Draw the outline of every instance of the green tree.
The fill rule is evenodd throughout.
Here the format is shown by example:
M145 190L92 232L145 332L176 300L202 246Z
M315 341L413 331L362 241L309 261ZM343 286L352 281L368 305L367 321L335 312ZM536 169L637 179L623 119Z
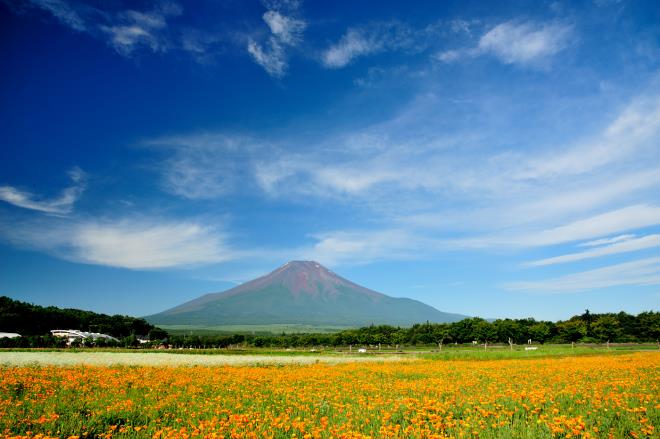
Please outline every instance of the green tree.
M524 327L517 320L505 319L503 320L497 320L492 323L494 329L497 335L496 336L498 342L508 342L510 337L515 343L524 343L525 341Z
M620 339L622 335L621 327L618 319L611 315L599 315L594 321L592 325L592 335L601 341L616 341Z
M560 341L569 342L576 342L587 336L587 329L586 324L583 320L579 319L574 319L572 320L557 323L558 336Z
M530 337L533 341L537 341L541 343L545 343L550 337L552 332L552 324L548 322L538 322L528 328Z

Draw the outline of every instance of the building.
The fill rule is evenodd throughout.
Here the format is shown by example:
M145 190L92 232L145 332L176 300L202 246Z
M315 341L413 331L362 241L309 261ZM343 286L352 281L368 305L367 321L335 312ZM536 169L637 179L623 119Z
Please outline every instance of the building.
M16 338L21 337L21 335L17 333L0 332L0 338Z
M69 345L73 342L77 340L83 341L90 339L94 341L98 339L103 339L105 340L118 342L119 340L117 338L110 336L106 334L88 332L76 330L66 330L56 329L50 331L53 336L57 337L66 338Z

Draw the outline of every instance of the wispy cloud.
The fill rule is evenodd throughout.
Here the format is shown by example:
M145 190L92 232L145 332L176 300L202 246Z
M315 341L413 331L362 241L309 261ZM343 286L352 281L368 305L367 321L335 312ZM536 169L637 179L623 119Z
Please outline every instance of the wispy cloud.
M518 151L491 147L487 125L477 136L469 126L449 132L442 122L447 113L437 112L447 103L428 93L420 96L387 120L355 130L326 132L320 137L291 135L280 138L223 133L191 134L161 138L146 142L164 156L158 167L165 190L186 199L212 199L240 194L307 203L336 203L338 208L347 207L363 218L367 212L371 222L351 229L311 234L316 241L304 249L283 249L281 254L294 255L306 254L325 261L376 260L455 251L521 251L526 248L565 245L606 238L660 225L658 151L656 146L660 123L654 115L660 95L652 88L645 96L620 105L618 113L610 108L591 132L581 131L559 144L553 140L540 144L526 138ZM595 258L605 249L586 256Z
M532 293L575 293L618 286L643 286L660 285L660 258L652 257L608 266L596 269L538 281L514 282L504 286L508 290Z
M161 33L167 26L167 19L181 14L182 10L179 5L172 3L166 3L159 8L146 12L131 10L123 11L117 14L112 24L100 25L99 28L110 36L110 43L120 54L129 55L135 50L144 46L155 52L161 52L166 50L169 43Z
M63 24L70 27L75 30L83 32L88 30L86 20L80 12L81 5L77 8L67 1L63 0L29 0L30 3L37 7L49 12ZM86 7L82 12L87 12Z
M50 14L63 25L104 41L121 55L129 57L140 51L159 53L176 50L188 53L198 62L206 63L213 58L213 47L220 39L218 34L198 29L182 28L178 26L172 26L172 20L181 15L184 11L179 4L173 1L158 2L150 9L139 10L130 8L117 8L117 4L105 2L85 2L66 0L27 0L21 7L15 6L20 12L29 9L41 10Z
M141 217L137 218L97 219L52 218L24 219L20 221L12 221L7 218L0 218L2 225L1 238L20 248L36 249L69 261L131 269L157 269L198 265L227 261L237 257L237 253L227 245L225 234L216 227L206 225L198 221Z
M518 248L552 246L597 238L631 230L660 225L660 207L646 204L634 205L579 219L560 226L544 229L536 228L532 230L508 232L478 237L473 237L449 241L448 244L467 248L497 248L501 247Z
M224 37L219 34L206 32L202 30L191 28L184 28L181 33L181 48L191 56L197 62L201 64L210 64L215 61L218 54L222 52L221 46Z
M331 68L340 68L345 66L351 62L356 57L376 52L382 49L382 44L377 41L370 41L366 39L364 35L354 30L349 30L338 43L332 46L325 51L322 58L324 66Z
M632 239L637 236L633 234L623 234L625 235L620 235L613 237L604 238L590 241L578 244L578 247L593 247L611 244L613 244Z
M270 76L279 77L284 76L288 67L288 63L286 57L286 53L282 45L276 42L275 43L271 42L269 49L265 49L258 43L253 40L248 42L247 50L257 64L261 65Z
M642 250L656 247L660 247L660 235L656 234L637 238L629 239L595 248L585 251L557 256L543 259L531 262L525 265L536 267L552 265L571 262L611 255Z
M210 199L229 194L237 190L249 179L250 165L255 155L264 148L260 143L248 137L223 134L197 134L189 136L178 136L158 138L146 142L146 146L153 147L164 151L170 156L162 162L159 168L163 179L163 186L167 191L184 198L193 199Z
M295 47L301 42L303 33L306 27L305 21L296 17L299 5L289 2L270 2L270 9L263 14L262 18L269 28L270 34L265 43L259 42L254 38L248 39L247 50L255 62L263 67L270 76L281 77L285 75L288 68L288 48Z
M516 176L522 179L537 179L550 178L562 175L583 174L604 166L639 159L639 153L647 154L657 151L657 138L660 131L660 94L651 94L633 99L602 132L590 139L585 140L562 150L549 152L527 161Z
M413 30L407 26L396 22L378 23L360 27L349 28L339 41L323 51L321 59L325 67L334 69L344 67L359 57L385 51L412 48L418 38Z
M336 231L323 233L312 236L316 242L311 246L299 251L301 258L315 260L327 265L356 264L387 260L399 260L412 259L420 256L421 244L417 238L404 230L389 229L391 230L361 231Z
M524 66L534 66L564 50L570 44L574 29L569 24L557 22L545 23L509 21L497 25L483 34L475 47L445 50L437 54L436 58L444 62L452 62L467 58L471 58L484 55L492 55L505 64L514 64Z
M194 223L183 222L161 223L156 224L125 221L120 222L108 224L101 223L83 224L75 231L70 244L75 250L75 257L89 263L135 269L145 269L162 268L219 262L232 259L224 243L224 238L211 228Z
M660 121L650 115L637 117L644 110L656 109L649 102L660 101L658 94L651 94L641 101L636 99L598 133L564 146L540 148L532 144L526 152L479 151L479 143L461 131L451 136L430 130L438 121L430 115L442 104L435 99L414 103L390 120L348 133L328 133L316 141L318 148L308 150L294 136L284 141L221 133L201 135L185 135L152 141L164 146L170 156L161 166L168 191L190 198L223 196L246 186L259 188L270 197L300 195L320 198L347 197L368 200L370 206L386 206L389 200L405 199L426 207L427 213L407 209L397 215L398 220L407 215L411 221L429 226L435 221L428 210L437 204L426 201L431 194L444 200L481 200L481 204L474 204L454 222L465 226L485 217L493 227L504 227L551 220L570 222L607 207L633 193L641 195L660 185L660 178L653 146L660 130ZM444 210L438 212L438 226L446 225L449 217L458 215ZM626 130L615 129L626 119ZM549 236L552 227L547 227L541 236ZM602 229L596 237L612 233ZM418 133L412 138L404 134L410 132ZM608 172L613 165L619 170ZM463 148L467 154L456 154Z
M478 48L484 53L490 53L506 64L529 64L556 54L567 46L572 29L569 25L559 23L541 24L527 22L521 23L506 22L498 25L483 35L479 41Z
M63 190L59 196L51 199L45 199L26 191L10 186L0 186L0 200L4 201L18 207L53 214L65 215L71 212L75 203L79 198L85 189L86 185L86 175L79 167L75 167L68 172L70 178L74 184Z
M518 243L533 245L553 245L610 235L616 233L660 224L660 207L645 204L626 207L576 221L569 224L542 231L520 239Z

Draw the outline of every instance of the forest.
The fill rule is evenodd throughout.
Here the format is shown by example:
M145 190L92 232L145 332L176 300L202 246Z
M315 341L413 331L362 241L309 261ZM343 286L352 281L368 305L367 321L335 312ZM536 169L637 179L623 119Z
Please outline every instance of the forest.
M73 329L82 331L103 333L121 339L132 336L147 336L150 332L155 330L157 337L163 337L166 333L157 331L155 327L143 319L122 315L109 315L76 309L64 309L52 306L46 307L31 304L15 300L5 296L0 296L0 332L18 333L22 335L23 340L14 342L26 344L31 339L33 344L41 344L50 345L59 341L50 336L50 329ZM8 339L3 343L9 343ZM1 338L0 343L4 342Z
M599 314L592 314L587 310L581 315L575 316L565 321L551 322L532 319L501 319L490 321L477 317L465 319L454 323L421 323L406 328L386 325L370 326L352 330L346 330L332 334L292 334L245 336L246 342L257 347L335 346L360 345L428 345L478 343L525 344L530 340L535 344L580 342L585 343L595 343L656 342L660 337L660 313L651 311L633 315L624 312ZM178 337L170 337L170 343L182 346L198 346L217 343L220 345L227 342L223 337Z
M96 341L95 346L143 347L163 346L194 348L225 348L231 346L269 347L273 348L364 345L409 346L477 343L482 344L525 344L531 340L534 344L555 343L616 343L657 342L660 338L660 312L648 311L634 316L625 312L596 314L588 310L565 321L538 321L532 318L522 319L499 319L491 321L476 317L464 319L453 323L421 323L408 327L376 325L330 333L286 334L268 334L172 335L142 319L120 315L111 316L82 310L38 306L14 300L7 297L0 297L0 332L17 332L23 337L12 339L0 339L0 347L45 347L64 346L64 340L50 336L50 329L77 329L83 331L104 333L118 338L120 342ZM149 343L142 344L138 342L138 336L149 338Z

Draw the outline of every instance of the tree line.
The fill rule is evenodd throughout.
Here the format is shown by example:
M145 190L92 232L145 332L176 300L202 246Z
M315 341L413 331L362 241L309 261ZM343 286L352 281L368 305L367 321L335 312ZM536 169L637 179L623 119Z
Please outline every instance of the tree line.
M478 317L465 319L454 323L432 323L428 322L402 328L388 325L375 325L333 333L283 334L276 335L260 334L261 335L241 334L220 336L182 335L169 336L167 341L171 346L200 348L209 347L224 347L240 344L248 346L278 348L328 346L384 346L457 344L486 343L492 344L501 343L526 344L530 339L534 343L569 343L573 342L592 343L656 342L660 337L660 313L651 311L633 315L624 312L616 313L592 314L587 310L582 315L578 315L564 321L538 321L532 318L522 319L501 319L490 321Z
M333 333L277 334L173 335L148 323L143 319L119 315L112 316L74 309L62 309L54 307L43 307L14 300L7 297L0 297L0 332L16 332L24 336L16 339L0 339L0 347L49 347L66 346L66 340L50 336L50 329L74 329L91 332L98 332L114 336L121 341L96 340L93 345L126 347L166 345L176 347L211 348L224 348L232 346L268 347L278 348L297 347L367 345L431 345L477 343L507 343L524 344L531 340L535 343L556 343L655 342L660 339L660 312L648 311L635 316L624 312L595 314L588 311L564 321L538 321L532 318L522 319L501 319L490 321L476 317L450 323L422 323L407 327L397 327L389 325L375 325ZM138 336L147 336L151 342L144 344L139 343Z
M591 343L620 342L656 342L660 337L660 312L644 312L635 316L624 312L616 313L592 314L587 310L584 314L573 317L563 322L539 321L532 318L524 319L501 319L490 321L477 317L464 319L453 323L423 323L404 328L385 325L370 326L352 330L346 330L332 334L283 334L271 336L264 335L248 337L248 341L255 346L273 347L369 345L426 345L478 343L505 343L525 344L530 340L534 343L567 343L576 342Z
M0 332L18 333L27 337L42 337L50 334L50 330L57 329L72 329L89 332L103 333L120 339L131 336L146 336L157 328L143 319L122 315L109 315L76 309L63 309L52 306L45 307L15 300L5 296L0 296ZM156 335L163 336L162 332Z

